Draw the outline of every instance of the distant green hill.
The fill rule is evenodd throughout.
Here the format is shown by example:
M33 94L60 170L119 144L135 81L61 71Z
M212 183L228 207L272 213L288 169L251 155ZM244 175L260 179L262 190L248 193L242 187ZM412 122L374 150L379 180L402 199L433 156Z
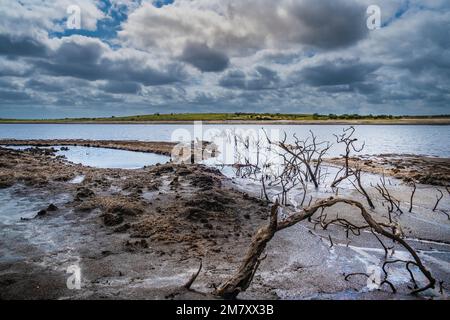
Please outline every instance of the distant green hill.
M337 115L333 114L324 115L318 114L296 114L264 113L181 113L162 114L156 113L149 115L141 115L118 117L84 118L47 119L29 119L25 120L19 119L0 119L0 122L59 122L63 123L78 122L137 122L154 121L158 122L171 121L317 121L326 120L330 121L361 120L394 120L435 119L449 119L450 115L416 116L370 115L346 114Z

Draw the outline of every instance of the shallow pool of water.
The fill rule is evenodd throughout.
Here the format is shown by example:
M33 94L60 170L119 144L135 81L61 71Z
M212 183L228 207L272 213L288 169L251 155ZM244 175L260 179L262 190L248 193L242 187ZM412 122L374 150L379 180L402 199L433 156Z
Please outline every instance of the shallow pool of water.
M170 157L162 155L151 153L138 152L122 150L102 148L77 146L67 146L69 147L54 146L58 150L55 155L61 155L66 157L67 161L77 164L81 164L87 166L101 168L139 169L146 166L154 165L158 163L162 164L170 161ZM5 146L8 148L19 150L23 150L31 146Z

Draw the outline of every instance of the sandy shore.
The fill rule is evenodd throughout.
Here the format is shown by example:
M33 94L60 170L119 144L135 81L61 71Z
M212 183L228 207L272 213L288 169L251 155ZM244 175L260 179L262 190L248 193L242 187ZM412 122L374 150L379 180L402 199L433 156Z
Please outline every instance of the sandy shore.
M237 182L222 175L218 170L201 165L160 165L137 170L99 169L72 164L45 151L34 150L20 151L0 148L0 200L3 205L0 224L0 299L176 299L180 298L201 299L202 295L178 290L197 269L201 258L204 266L193 287L198 291L210 292L237 268L255 231L267 222L270 205L258 198L258 194L245 191ZM406 270L395 270L394 280L400 291L393 295L386 286L379 291L367 291L365 279L344 280L343 273L364 272L369 264L377 264L383 253L377 241L369 233L347 238L344 231L332 227L325 231L316 230L312 224L304 222L277 234L266 249L267 257L262 263L250 288L239 297L253 299L410 299L409 291ZM431 210L435 201L435 186L418 185L413 212L396 216L403 228L407 241L416 249L435 277L447 287L450 280L450 222L445 215ZM68 290L66 268L74 264L79 265L82 273L82 290ZM390 187L403 206L408 206L410 188L393 179ZM338 212L354 223L362 222L354 209L339 205L328 210L330 217ZM378 221L387 221L386 211L380 199L370 190L376 205L373 215ZM341 194L363 202L361 196L355 191L341 190ZM314 198L330 197L333 193L313 192ZM447 195L438 209L450 209ZM428 292L426 297L442 298L437 292ZM405 255L398 247L394 257Z

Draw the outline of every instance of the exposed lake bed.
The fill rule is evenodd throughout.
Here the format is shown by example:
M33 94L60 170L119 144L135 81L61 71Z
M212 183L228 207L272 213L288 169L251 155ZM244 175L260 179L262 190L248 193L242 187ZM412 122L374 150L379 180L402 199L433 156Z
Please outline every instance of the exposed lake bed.
M101 298L136 298L141 299L202 298L198 293L177 291L198 268L200 258L203 262L203 269L193 287L200 292L210 292L237 269L256 230L267 223L270 207L255 190L247 189L236 180L225 177L219 170L203 165L177 165L170 163L132 170L98 168L72 164L50 152L12 150L1 147L1 200L14 205L2 209L2 252L0 281L2 288L1 298L69 298L78 299ZM312 224L302 223L277 233L267 248L267 258L262 263L250 288L239 297L245 298L316 299L344 298L365 299L389 298L409 298L407 270L396 268L392 280L400 289L395 295L386 286L379 291L366 289L366 278L357 278L346 281L343 273L364 272L369 264L378 264L384 254L376 240L367 235L345 238L345 231L332 227L325 231L315 230ZM402 224L407 241L417 249L425 263L446 289L450 278L450 222L445 214L450 208L447 190L431 184L417 184L413 213L405 212L397 217ZM75 263L82 269L82 290L68 290L66 286L66 268ZM391 178L390 185L393 194L407 207L412 187L401 180ZM329 215L339 212L350 219L355 219L356 209L339 205L329 209ZM377 209L370 212L379 219L386 219L385 207L374 194ZM448 160L441 157L443 172L435 172L448 186ZM340 194L364 202L362 195L344 186ZM446 194L436 211L432 211L437 188ZM312 200L336 195L325 191L312 194ZM423 297L441 297L438 286L435 292L427 292ZM406 253L398 247L392 257L403 257ZM61 141L48 141L47 146L62 146ZM435 168L434 164L422 167L419 172ZM90 145L99 147L100 143L91 140ZM23 145L33 145L33 141L22 141ZM146 152L153 152L149 142ZM424 156L420 163L429 163ZM419 282L424 280L416 273Z

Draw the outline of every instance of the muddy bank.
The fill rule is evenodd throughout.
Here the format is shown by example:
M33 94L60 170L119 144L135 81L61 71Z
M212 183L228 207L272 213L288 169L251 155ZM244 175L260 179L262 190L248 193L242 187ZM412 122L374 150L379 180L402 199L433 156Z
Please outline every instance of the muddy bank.
M51 150L37 150L19 151L0 148L0 203L0 298L5 299L129 299L174 299L183 298L200 299L204 296L178 290L197 269L201 258L204 267L193 287L200 292L210 292L237 268L246 251L251 237L260 226L267 223L269 204L259 199L256 193L247 192L237 187L236 181L225 177L216 169L200 165L183 165L165 164L136 170L100 169L74 165L54 156ZM343 273L365 272L368 265L380 263L384 253L376 239L365 233L358 237L346 237L344 231L331 227L325 231L316 230L313 224L304 222L277 234L266 249L267 257L262 263L250 288L239 297L253 299L409 299L407 270L395 269L393 280L400 290L394 295L386 287L379 291L367 291L365 279L359 278L345 281ZM421 256L436 278L444 282L445 289L450 280L450 222L445 215L431 210L435 201L431 186L421 185L417 189L413 212L395 215L402 226L408 242L420 251ZM81 290L69 290L66 285L68 267L75 264L81 268ZM361 218L352 207L338 206L326 210L330 217L340 214L354 223L361 223ZM391 186L393 194L402 201L402 207L406 206L410 191L394 180ZM381 200L369 189L377 208L372 213L378 221L387 221L387 214ZM355 190L339 191L359 201L365 201ZM312 193L315 198L331 197L336 194L327 191ZM439 209L448 210L449 202L447 196L441 203ZM399 247L392 258L404 257L405 253Z
M142 152L147 152L170 156L172 150L176 143L168 142L155 142L133 141L100 140L65 139L34 140L0 139L0 145L9 146L33 146L40 147L63 146L75 146L94 147L114 149L131 151Z
M10 261L0 261L1 298L55 298L59 295L49 289L59 274L59 292L80 298L109 297L102 279L113 277L119 280L126 278L129 286L127 295L138 298L163 298L172 292L164 286L182 285L189 277L190 268L197 267L199 259L204 259L207 270L213 271L219 264L235 266L245 251L248 241L255 231L267 218L266 203L233 189L230 183L217 170L202 166L165 164L138 170L98 169L68 164L62 159L55 158L47 151L39 153L33 150L19 151L0 148L0 176L1 186L8 195L10 200L29 201L35 197L49 199L38 207L27 212L15 221L23 228L49 229L50 242L58 244L52 249L31 243L14 232L18 226L1 224L3 235L0 242L9 248L9 256L19 256ZM82 292L65 290L64 270L73 258L80 262L83 272L83 286L90 289ZM160 283L148 289L145 285L137 294L130 293L137 278L142 279L149 273L155 275ZM40 272L43 265L48 274L28 283L25 276L19 281L18 274ZM166 284L163 279L165 274L174 272L181 275ZM63 252L70 249L72 255L58 262L56 252ZM47 293L27 290L27 285L36 286L36 280L43 291L52 291ZM61 230L54 235L51 226L56 222ZM21 239L11 246L9 234ZM52 259L57 269L51 268L45 263ZM63 193L65 201L52 200ZM37 253L37 257L29 258Z
M398 154L383 154L372 156L366 155L354 157L350 159L349 163L351 167L359 167L364 171L379 174L383 174L397 178L407 182L413 181L417 183L450 187L450 159L412 155ZM326 162L336 165L342 166L346 163L343 158L326 159Z

